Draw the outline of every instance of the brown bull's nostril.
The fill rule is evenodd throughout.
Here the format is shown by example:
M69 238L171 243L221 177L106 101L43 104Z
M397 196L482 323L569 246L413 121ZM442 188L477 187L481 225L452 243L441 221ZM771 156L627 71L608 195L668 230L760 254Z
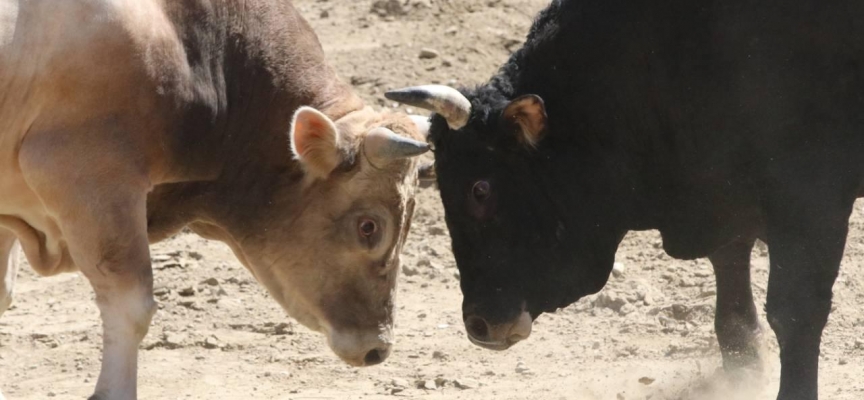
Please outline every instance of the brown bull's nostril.
M488 340L489 333L489 329L488 325L485 320L479 317L475 316L469 316L465 321L466 330L470 336L477 340L483 341Z
M380 363L386 358L387 350L379 349L373 349L368 352L364 358L364 366L370 366L375 365Z

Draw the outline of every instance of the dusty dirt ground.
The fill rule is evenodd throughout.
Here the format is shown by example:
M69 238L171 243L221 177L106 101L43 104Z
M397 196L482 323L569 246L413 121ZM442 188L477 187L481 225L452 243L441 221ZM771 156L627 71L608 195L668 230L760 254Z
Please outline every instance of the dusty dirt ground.
M224 246L186 233L152 247L159 307L140 354L139 393L142 399L382 399L394 397L440 399L700 399L773 399L778 383L777 347L772 333L766 332L766 374L747 385L731 384L719 369L720 356L713 330L714 279L708 260L676 261L664 255L655 232L631 233L617 253L622 269L602 292L558 312L538 318L531 339L499 354L469 344L461 323L458 279L436 191L427 187L421 194L398 288L397 341L394 353L383 365L365 369L351 369L332 355L321 336L293 323ZM534 15L547 0L426 0L394 1L398 7L373 7L373 1L301 0L294 2L317 31L333 65L372 105L392 107L381 94L388 89L415 83L469 84L484 81L521 41ZM26 265L20 273L14 305L0 320L0 386L8 399L85 398L92 390L99 367L100 323L89 284L77 273L38 279ZM823 399L864 399L864 203L856 204L846 253L835 289L835 308L823 338L820 389ZM756 248L753 261L754 289L761 309L768 277L766 249ZM418 56L423 48L434 49L438 56L422 59Z

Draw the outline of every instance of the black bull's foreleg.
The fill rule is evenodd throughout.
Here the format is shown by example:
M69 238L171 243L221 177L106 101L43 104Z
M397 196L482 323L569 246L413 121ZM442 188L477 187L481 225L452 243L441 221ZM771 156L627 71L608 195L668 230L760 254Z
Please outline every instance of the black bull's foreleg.
M818 398L818 370L821 336L831 310L832 288L837 276L845 244L854 196L838 192L843 186L837 182L842 173L819 175L799 186L778 187L769 199L767 233L771 263L766 306L768 321L776 335L780 346L781 376L779 400L814 400ZM808 171L795 171L800 176L806 176Z
M745 239L731 243L713 253L709 258L713 265L716 277L717 296L716 302L715 328L723 359L724 368L730 370L742 367L758 368L761 366L758 351L761 331L751 289L750 268L750 254L754 243L754 239Z

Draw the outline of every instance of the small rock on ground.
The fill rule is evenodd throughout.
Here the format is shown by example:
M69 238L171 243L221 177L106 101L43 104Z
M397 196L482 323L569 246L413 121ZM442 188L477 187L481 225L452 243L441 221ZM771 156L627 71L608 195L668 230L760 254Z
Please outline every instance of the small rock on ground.
M439 56L439 52L437 50L429 48L422 48L419 54L419 58L424 59L431 59L436 58Z

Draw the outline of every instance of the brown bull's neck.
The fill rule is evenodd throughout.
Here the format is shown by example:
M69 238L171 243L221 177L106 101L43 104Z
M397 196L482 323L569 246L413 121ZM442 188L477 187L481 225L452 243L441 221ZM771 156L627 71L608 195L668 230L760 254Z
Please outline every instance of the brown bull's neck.
M295 110L304 105L315 107L335 120L363 107L363 102L327 63L317 36L289 2L278 0L250 0L246 2L212 0L204 7L201 2L169 2L166 11L183 43L192 74L186 90L170 94L177 121L166 137L171 175L155 187L148 200L151 239L157 240L194 220L219 222L242 217L242 212L266 206L275 189L298 182L302 175L300 167L290 152L289 133L291 119Z
M287 136L293 112L303 104L317 108L334 119L363 107L362 102L349 86L341 81L326 61L316 34L289 2L278 0L251 0L244 2L221 0L198 2L168 2L165 11L184 50L187 65L182 65L180 69L189 71L189 75L165 96L168 112L175 117L167 136L170 158L176 165L165 181L213 180L224 174L226 170L257 163L282 168L297 168L291 157Z

